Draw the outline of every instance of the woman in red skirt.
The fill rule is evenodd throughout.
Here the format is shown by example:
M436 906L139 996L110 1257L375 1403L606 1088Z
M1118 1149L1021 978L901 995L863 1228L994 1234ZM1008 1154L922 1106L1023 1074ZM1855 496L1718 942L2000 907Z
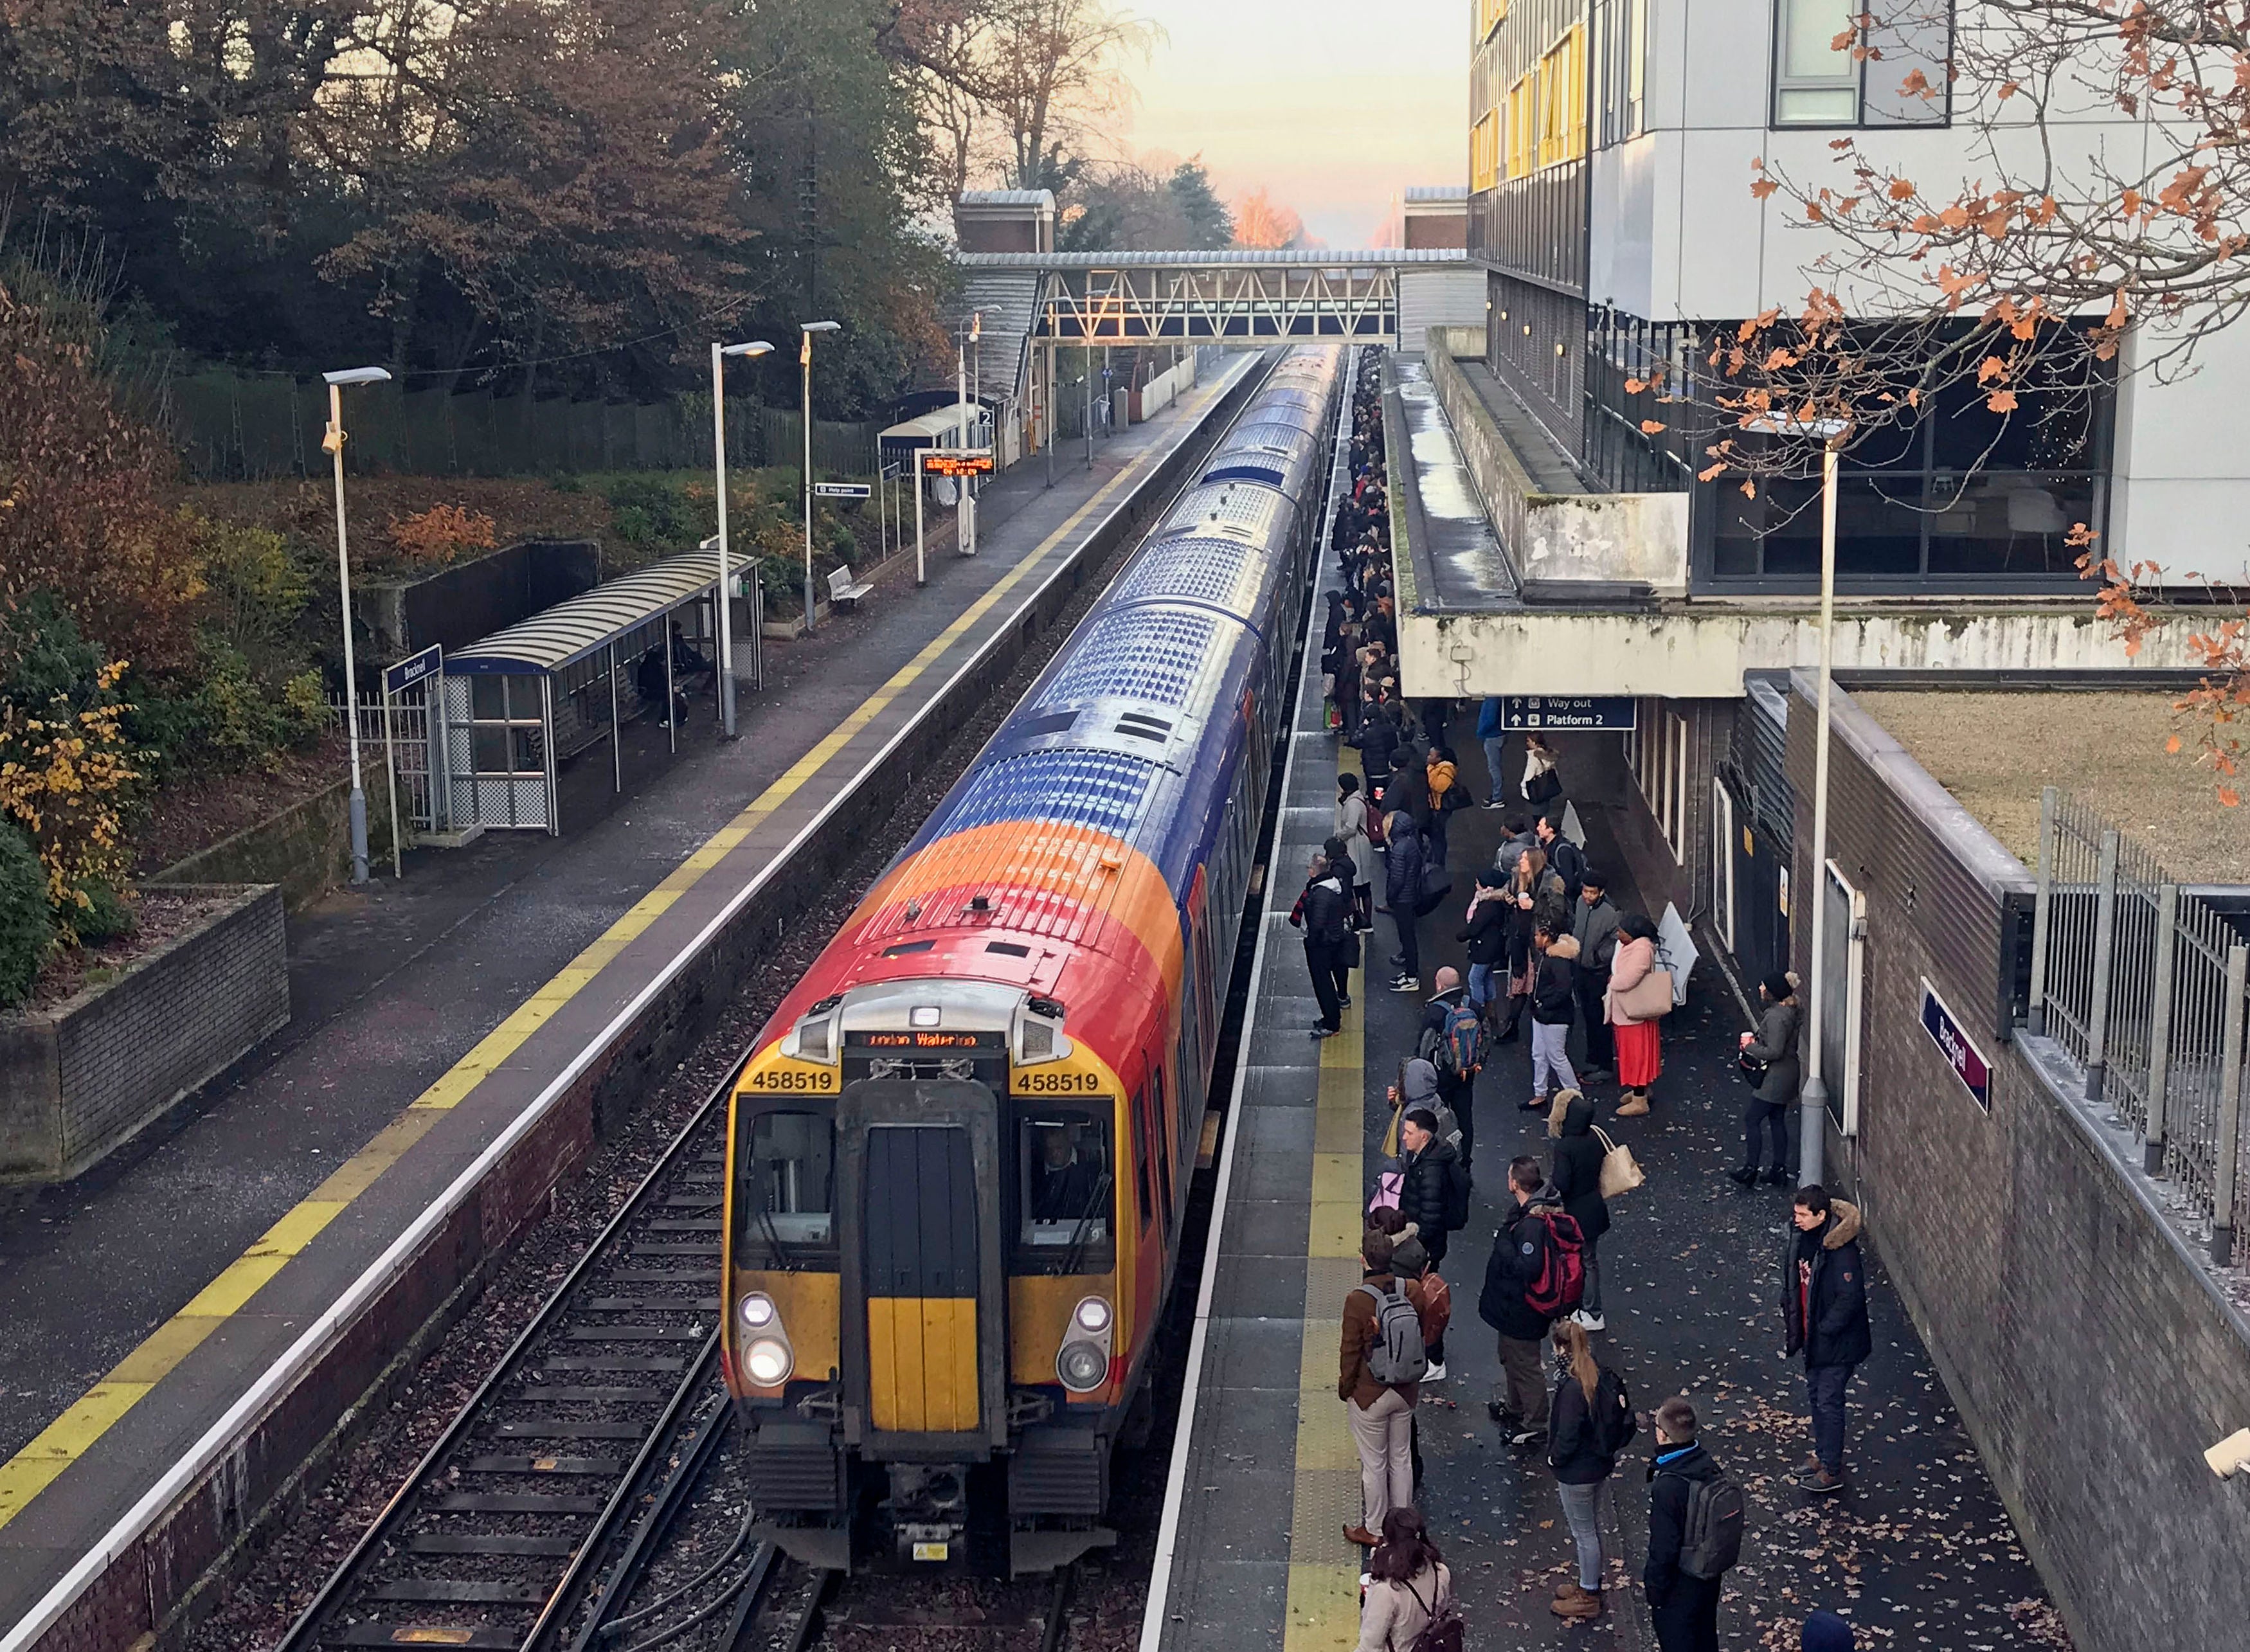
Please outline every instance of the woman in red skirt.
M1650 1112L1648 1089L1660 1073L1660 1018L1671 1006L1668 978L1652 979L1656 966L1656 930L1646 916L1636 913L1621 920L1605 1005L1605 1016L1614 1033L1618 1077L1623 1091L1618 1117L1639 1117Z

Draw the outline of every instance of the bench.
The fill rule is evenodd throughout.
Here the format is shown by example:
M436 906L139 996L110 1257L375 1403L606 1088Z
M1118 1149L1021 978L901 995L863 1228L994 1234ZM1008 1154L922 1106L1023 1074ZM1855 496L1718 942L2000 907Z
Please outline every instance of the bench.
M873 589L870 582L854 582L849 564L839 567L827 576L829 599L832 608L856 607L859 601Z

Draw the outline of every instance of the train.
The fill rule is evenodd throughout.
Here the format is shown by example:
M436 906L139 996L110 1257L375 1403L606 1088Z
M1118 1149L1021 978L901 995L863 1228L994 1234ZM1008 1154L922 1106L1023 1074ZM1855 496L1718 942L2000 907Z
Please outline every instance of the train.
M1173 503L991 738L764 1025L737 1081L729 1108L722 1251L723 1359L758 1535L806 1565L835 1571L935 1564L1007 1576L1051 1571L1115 1539L1105 1521L1114 1446L1146 1420L1150 1355L1173 1274L1276 743L1287 735L1287 676L1315 568L1334 431L1349 388L1342 350L1298 348L1280 355Z

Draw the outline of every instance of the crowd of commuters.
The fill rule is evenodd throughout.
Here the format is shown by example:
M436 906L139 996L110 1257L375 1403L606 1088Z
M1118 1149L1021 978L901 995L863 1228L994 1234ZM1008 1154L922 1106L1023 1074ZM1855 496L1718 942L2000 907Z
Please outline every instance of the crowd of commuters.
M1599 1349L1612 1199L1639 1179L1629 1150L1598 1123L1598 1086L1616 1085L1612 1118L1646 1118L1662 1069L1662 1022L1676 997L1656 925L1612 898L1611 880L1575 840L1558 752L1535 733L1515 767L1498 700L1480 706L1474 727L1491 781L1481 800L1468 795L1450 744L1456 706L1401 698L1389 558L1390 529L1380 396L1374 372L1364 368L1353 393L1349 485L1331 540L1344 585L1329 595L1321 664L1329 729L1360 753L1362 774L1339 774L1331 836L1312 862L1294 911L1319 1009L1313 1036L1337 1033L1363 940L1385 918L1393 945L1385 970L1367 972L1398 993L1425 995L1425 925L1437 920L1464 949L1468 973L1437 968L1390 1092L1394 1114L1362 1245L1363 1278L1342 1303L1338 1390L1362 1464L1362 1515L1343 1534L1369 1550L1361 1652L1448 1652L1462 1644L1451 1574L1414 1500L1420 1470L1414 1422L1424 1385L1445 1382L1452 1292L1443 1276L1451 1238L1474 1220L1491 1220L1494 1236L1475 1307L1497 1339L1501 1379L1486 1409L1506 1442L1552 1473L1577 1564L1550 1606L1565 1621L1596 1621L1608 1609L1599 1494L1637 1439L1647 1452L1649 1542L1641 1582L1662 1652L1715 1652L1722 1584L1741 1546L1743 1490L1701 1442L1694 1405L1675 1394L1643 1416ZM1845 1394L1871 1346L1856 1208L1811 1185L1795 1194L1780 1324L1786 1353L1803 1359L1813 1445L1797 1484L1816 1497L1844 1486ZM1796 979L1778 974L1763 982L1760 1025L1742 1036L1739 1060L1750 1090L1740 1184L1788 1183L1786 1118L1798 1085ZM1477 1086L1493 1046L1517 1039L1529 1022L1531 1084L1513 1111L1543 1117L1549 1156L1512 1155L1495 1194L1480 1194L1474 1176ZM1500 848L1463 898L1453 891L1447 821L1472 802L1502 816ZM1802 1630L1806 1652L1850 1648L1848 1625L1817 1612Z

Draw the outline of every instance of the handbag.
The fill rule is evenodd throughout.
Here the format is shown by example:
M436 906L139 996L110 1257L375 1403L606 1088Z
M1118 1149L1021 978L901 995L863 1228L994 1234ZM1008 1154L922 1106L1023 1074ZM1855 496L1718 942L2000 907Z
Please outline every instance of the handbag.
M1646 975L1617 996L1618 1010L1635 1022L1653 1021L1669 1014L1674 1004L1671 973L1662 968L1652 968Z
M1527 801L1534 804L1543 804L1552 801L1562 794L1563 785L1556 771L1551 767L1541 771L1524 785L1523 791Z
M1642 1187L1646 1178L1629 1146L1614 1142L1598 1125L1593 1131L1605 1150L1598 1177L1599 1192L1605 1201Z
M1353 929L1348 929L1342 948L1342 960L1347 969L1354 969L1361 967L1362 954L1358 932Z
M1738 1068L1745 1081L1755 1089L1763 1086L1770 1070L1770 1063L1751 1056L1745 1050L1738 1052Z

